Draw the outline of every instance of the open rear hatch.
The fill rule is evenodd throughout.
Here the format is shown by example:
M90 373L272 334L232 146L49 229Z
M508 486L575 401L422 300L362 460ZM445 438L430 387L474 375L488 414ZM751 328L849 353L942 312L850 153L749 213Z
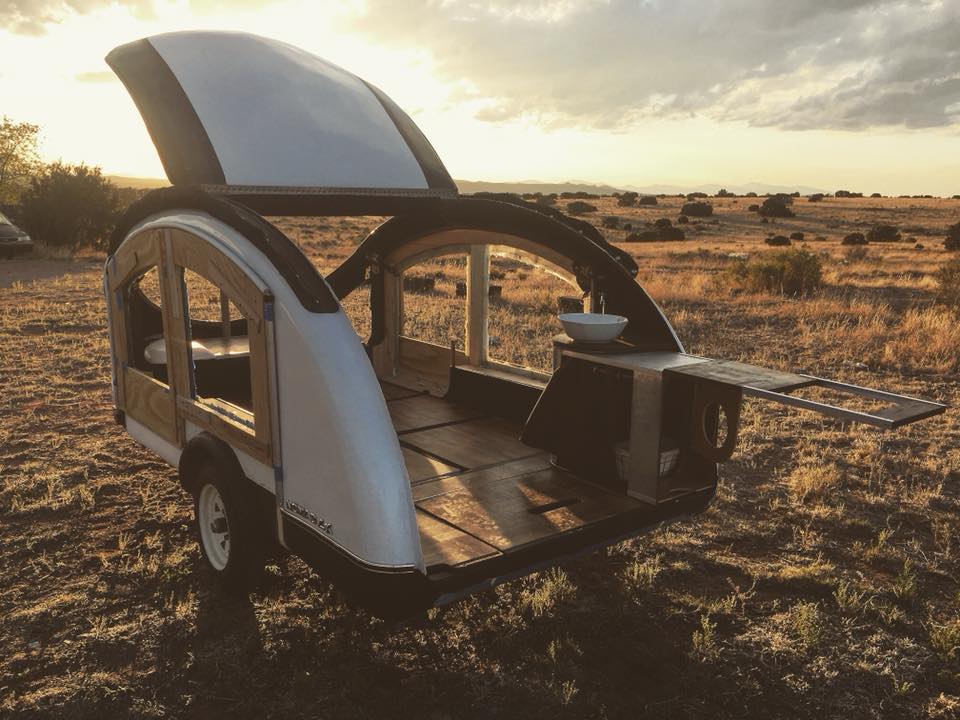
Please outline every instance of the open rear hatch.
M547 385L486 375L476 368L451 368L451 392L443 399L385 384L384 390L408 467L427 569L432 575L465 574L478 580L544 562L595 545L605 544L669 518L704 508L715 490L716 463L729 458L736 444L742 398L747 395L812 410L830 417L891 429L944 412L943 404L805 375L677 353L630 353L606 356L574 351L565 354ZM869 406L853 408L798 395L812 390L839 393Z

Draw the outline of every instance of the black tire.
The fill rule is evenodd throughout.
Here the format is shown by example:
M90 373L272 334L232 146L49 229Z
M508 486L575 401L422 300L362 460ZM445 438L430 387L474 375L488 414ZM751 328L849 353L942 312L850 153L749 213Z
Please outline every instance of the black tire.
M243 593L255 587L262 577L268 549L263 541L265 535L261 515L248 480L242 477L227 477L211 462L205 461L197 468L193 487L195 527L201 554L209 571L223 588L232 592ZM201 506L210 507L211 500L215 505L218 499L219 515L212 515L209 509L204 510ZM226 546L222 543L223 518L226 524ZM201 515L204 516L208 531L201 527ZM209 486L216 491L207 490Z

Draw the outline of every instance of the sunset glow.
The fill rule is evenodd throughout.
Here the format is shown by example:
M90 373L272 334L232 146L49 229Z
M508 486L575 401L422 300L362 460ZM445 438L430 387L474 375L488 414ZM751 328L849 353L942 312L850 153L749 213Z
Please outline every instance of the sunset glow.
M135 106L102 59L113 47L144 36L181 29L242 30L281 39L319 55L379 86L417 121L455 178L501 181L583 181L628 186L765 183L828 190L847 187L868 192L951 195L960 191L960 20L955 4L864 3L853 9L809 9L803 14L763 18L765 3L497 3L479 10L471 3L312 3L295 0L189 1L63 2L48 0L0 11L0 42L9 61L0 69L0 113L42 126L42 157L101 165L105 173L162 178L164 173ZM758 28L740 26L736 19L751 8Z

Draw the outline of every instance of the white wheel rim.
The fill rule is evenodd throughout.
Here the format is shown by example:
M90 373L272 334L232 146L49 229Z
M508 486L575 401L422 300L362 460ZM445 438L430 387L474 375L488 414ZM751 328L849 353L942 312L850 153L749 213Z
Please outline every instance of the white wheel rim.
M230 533L224 506L221 496L216 487L211 484L205 484L201 491L198 503L198 522L202 544L207 558L211 565L217 570L223 570L226 566L229 558L230 544Z

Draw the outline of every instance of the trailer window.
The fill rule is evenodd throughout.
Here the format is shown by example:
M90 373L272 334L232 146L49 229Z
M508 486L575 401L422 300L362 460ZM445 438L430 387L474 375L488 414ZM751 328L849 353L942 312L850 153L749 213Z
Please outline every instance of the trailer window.
M169 370L167 360L167 344L162 310L163 306L159 268L155 265L148 268L140 275L132 280L123 291L124 299L125 326L127 330L128 355L132 366L148 373L156 380L169 386Z
M529 255L520 256L510 248L496 246L491 248L489 276L488 335L487 360L494 363L504 363L547 373L552 371L552 338L562 330L556 315L562 312L581 312L583 308L582 293L579 287L564 279L544 261Z
M209 409L252 431L255 427L248 329L249 319L240 312L236 302L217 286L192 270L177 268L183 272L183 283L188 311L189 356L191 372L191 392L194 398Z
M402 276L402 336L446 347L453 343L457 350L464 351L466 342L466 255L451 255L431 259L405 269Z

